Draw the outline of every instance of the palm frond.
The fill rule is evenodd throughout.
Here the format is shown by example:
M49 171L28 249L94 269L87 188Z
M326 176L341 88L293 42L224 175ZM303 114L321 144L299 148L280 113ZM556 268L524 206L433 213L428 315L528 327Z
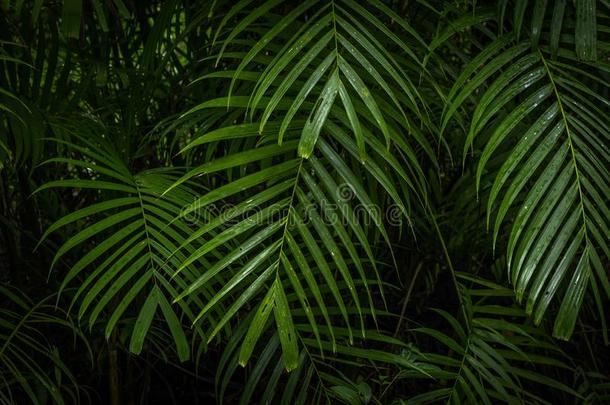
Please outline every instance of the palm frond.
M174 253L185 241L192 229L184 222L171 222L193 198L195 192L183 184L169 197L163 197L161 193L177 180L175 169L150 170L133 175L112 149L83 139L83 146L59 140L77 155L50 159L43 164L65 164L75 168L78 175L73 178L51 181L40 187L37 192L53 188L69 188L76 192L91 189L103 196L102 200L66 215L50 226L42 237L41 242L52 233L69 226L77 230L58 250L51 265L52 270L69 251L85 246L84 253L70 268L61 285L60 292L76 279L82 279L74 296L72 305L78 305L78 319L83 319L87 315L87 323L90 330L104 312L108 313L105 329L106 338L110 337L118 323L124 322L130 308L135 308L138 315L133 326L129 350L139 353L156 314L162 315L173 337L179 357L183 361L189 358L189 345L180 317L185 316L190 319L194 317L187 305L181 303L180 308L172 308L171 302L177 294L177 289L185 288L183 276L174 276L174 270L185 259L182 255Z
M494 245L499 236L502 224L511 217L509 209L516 207L515 217L507 243L508 271L519 301L527 298L526 310L540 323L553 297L564 291L554 329L554 336L566 339L571 336L586 289L590 287L597 300L600 313L604 313L599 297L601 293L610 296L610 284L602 263L610 257L607 239L608 217L607 195L610 191L610 174L607 169L610 158L606 145L610 139L609 122L605 119L608 102L589 89L589 83L607 88L607 82L591 73L594 67L578 60L574 52L561 48L557 60L552 59L548 47L531 52L527 42L503 50L473 77L468 85L454 92L445 121L456 111L465 99L491 75L498 75L482 95L474 112L464 152L482 137L485 141L476 170L477 187L491 187L487 207L489 224L492 213L496 212L493 228ZM492 156L507 146L511 149L491 185L480 183ZM599 63L597 69L604 70L604 63Z
M415 140L429 150L428 140L413 126L411 114L427 123L424 100L412 81L420 76L410 76L390 51L390 46L396 47L409 56L411 64L419 65L417 49L424 47L423 42L409 24L381 2L370 2L370 10L350 0L331 2L311 0L303 3L282 18L258 40L244 40L249 47L237 68L229 73L232 77L227 104L233 105L234 88L245 72L255 75L255 84L250 92L247 104L250 119L258 119L259 133L273 120L277 119L279 124L278 143L282 143L286 131L293 121L304 114L306 121L302 128L299 156L309 157L325 123L334 110L339 110L336 99L342 100L345 125L353 132L361 160L366 160L366 129L371 133L381 133L387 145L395 141L401 129L409 131ZM283 2L269 2L252 11L230 32L219 53L218 60L226 55L226 47L239 45L235 38L248 31L253 23L267 24L263 18L269 10L282 6ZM398 36L383 23L384 19L390 18L398 28L405 31L410 39ZM246 70L255 62L263 65L262 73ZM243 9L246 2L236 4L228 16ZM380 94L372 90L372 86L380 87ZM313 106L306 101L313 98L315 102ZM271 56L261 59L263 52ZM382 93L387 102L379 98ZM271 46L279 43L276 49Z
M58 404L79 402L80 398L79 386L69 368L64 364L57 349L45 337L44 326L63 329L76 335L80 334L74 324L61 313L55 313L53 306L48 303L52 297L48 297L40 302L35 303L19 291L3 284L0 288L0 294L3 304L0 313L0 362L0 402L8 404L20 402L27 399L34 404L46 403L45 395Z
M343 403L367 403L372 400L374 394L364 380L368 370L377 367L399 367L425 376L428 363L419 363L415 357L410 355L408 346L399 340L374 330L367 330L365 339L359 338L355 345L351 340L351 334L348 329L334 326L332 330L326 327L320 327L321 342L313 338L302 338L297 367L286 376L281 359L283 355L277 333L272 331L270 337L266 340L251 366L251 370L239 397L239 404L259 403L303 404L308 403L333 403L339 401ZM239 349L240 343L248 329L248 323L244 322L235 332L224 350L217 373L216 384L219 389L218 393L221 403L228 395L227 389L235 376L244 348ZM356 377L349 377L337 371L342 364L358 371ZM296 324L299 332L312 334L311 324ZM270 322L260 326L269 333ZM324 354L320 351L320 344L329 351ZM332 312L340 312L339 308L328 308ZM336 350L331 354L330 349L335 344ZM292 295L292 301L298 300L297 296ZM319 308L314 308L314 312L319 312ZM339 343L332 343L331 338Z
M254 319L246 341L251 351L259 336L261 327L273 308L283 347L291 351L283 356L288 369L295 367L298 356L295 331L290 321L291 314L285 303L285 279L299 296L302 307L317 334L317 320L312 316L310 306L315 302L321 310L327 326L331 326L331 318L326 309L329 299L338 306L348 330L352 333L350 317L346 308L355 304L362 324L363 316L360 292L355 286L356 279L362 281L364 295L373 306L366 267L375 267L369 233L355 211L355 204L366 204L364 215L372 221L373 226L387 241L388 235L380 214L357 177L331 145L319 139L320 158L313 156L307 160L297 157L298 140L291 133L281 147L274 143L212 161L193 171L199 174L234 168L249 163L276 159L279 163L261 164L261 168L202 195L183 211L182 216L203 210L218 202L238 198L239 203L219 213L189 237L186 246L195 246L193 251L177 270L177 274L192 263L203 258L212 264L189 282L189 286L177 299L198 294L202 288L214 288L217 292L202 309L196 319L205 315L223 299L238 296L208 336L209 342L241 308L265 290L263 301L267 306L262 306ZM218 260L212 256L224 245L226 250ZM350 189L342 190L338 184L350 184ZM339 288L337 277L348 286ZM320 292L320 284L328 288L325 293ZM379 171L378 175L385 180L385 173ZM342 295L348 291L349 301ZM193 174L188 174L178 184ZM233 130L231 136L239 133Z
M411 114L421 119L426 116L420 97L410 78L384 44L400 47L417 63L417 57L409 44L384 26L379 18L392 18L401 29L414 34L409 25L379 1L371 3L371 11L351 1L324 3L306 1L282 17L260 39L237 41L237 37L254 28L255 21L265 24L264 17L282 2L269 2L247 14L223 42L218 58L230 56L229 46L247 45L251 48L240 55L242 60L236 70L227 73L232 79L228 97L204 102L182 116L192 126L201 127L182 151L196 154L197 147L208 146L205 164L190 171L178 183L199 176L222 172L232 179L197 199L182 215L186 215L219 202L239 201L228 216L218 216L193 234L187 242L199 244L181 268L203 257L212 263L178 298L194 295L203 287L218 285L216 296L205 305L198 318L203 316L224 298L239 296L208 336L208 341L217 335L238 310L260 295L266 304L257 312L244 344L250 353L261 332L260 326L274 311L286 369L297 367L298 354L295 329L283 318L291 318L294 310L286 307L282 297L288 294L286 280L299 296L301 305L318 340L318 320L311 315L310 306L316 303L328 328L335 322L326 307L335 304L351 337L353 333L348 308L354 305L364 334L363 297L374 317L372 292L368 282L369 270L377 271L370 237L376 232L388 245L390 241L381 213L389 203L394 204L408 221L410 200L414 196L418 203L425 204L425 178L419 162L421 152L435 158L426 136L411 123ZM219 118L210 111L228 104L259 122L225 126L208 132L206 120ZM219 261L209 257L222 244L231 246ZM226 17L244 11L247 2L239 2ZM263 64L262 73L247 70L251 63ZM364 226L356 211L362 211L372 227ZM248 96L236 95L236 84L246 77L238 93L248 92ZM386 99L375 96L371 86L378 86ZM216 159L210 157L219 150L230 151ZM307 100L310 94L319 94L314 104ZM364 23L375 23L376 31L365 28ZM360 280L364 289L357 292L355 280ZM256 216L248 216L246 209L256 210ZM342 109L334 102L338 97L343 103ZM405 182L406 188L397 188L398 181ZM338 279L345 283L345 289L339 288ZM361 98L354 98L350 91L356 91ZM232 218L239 218L238 223L227 223ZM323 295L318 285L328 287ZM413 47L422 46L416 37ZM305 12L314 14L304 20ZM407 142L405 132L413 136ZM332 349L336 342L331 334Z
M569 33L574 39L571 50L576 52L579 59L587 61L595 61L597 57L597 23L598 13L597 0L588 0L573 2L558 0L553 1L539 0L532 2L517 0L513 4L508 0L503 0L498 3L498 10L499 30L500 34L504 34L505 22L510 21L512 30L518 41L528 30L532 45L537 46L541 43L549 46L552 55L556 56L560 48L561 36ZM506 12L512 8L514 13ZM531 23L529 28L527 22Z
M579 393L559 381L537 372L536 368L549 366L563 369L570 368L560 360L562 354L541 330L524 323L526 313L519 308L496 303L504 297L512 298L513 292L494 283L467 275L460 275L462 292L466 299L469 318L465 325L446 311L440 310L434 311L449 323L451 329L447 333L435 328L420 327L414 331L435 340L443 348L441 353L416 353L415 358L428 364L426 371L429 376L447 382L446 386L435 384L431 390L409 398L406 402L411 404L439 402L452 403L550 403L546 399L533 395L532 391L525 389L526 384L537 383L549 388L565 392L579 398ZM418 377L414 370L406 370L403 377Z

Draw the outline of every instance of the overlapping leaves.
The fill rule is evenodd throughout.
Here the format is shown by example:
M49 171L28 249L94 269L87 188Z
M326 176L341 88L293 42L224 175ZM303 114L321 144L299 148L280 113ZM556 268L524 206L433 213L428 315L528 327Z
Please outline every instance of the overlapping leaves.
M262 133L267 125L278 126L278 143L281 144L286 131L294 120L304 118L306 122L297 124L302 128L298 156L309 157L326 120L333 113L332 108L341 100L344 116L356 142L361 160L366 160L366 138L377 133L382 134L387 145L396 140L400 131L409 130L417 143L433 156L426 139L413 123L414 116L428 123L425 104L412 78L419 78L417 49L424 47L423 42L412 28L392 10L379 1L370 2L370 7L366 8L350 0L328 2L309 0L295 7L278 21L267 22L266 17L271 10L285 6L283 1L267 2L246 15L230 32L223 42L218 58L242 58L235 71L216 72L203 77L232 77L226 105L248 107L250 119L257 119L256 129ZM248 87L249 96L242 102L234 100L235 86L244 80L253 82L254 87ZM219 31L250 2L242 0L230 10L221 23ZM250 39L256 23L270 28L258 39ZM410 39L401 38L383 22L390 18L397 29L404 31ZM406 59L397 57L390 49L399 49ZM237 40L238 35L250 34L248 38ZM226 52L226 48L238 48L236 52ZM307 102L315 99L314 106Z
M539 323L554 297L564 293L554 327L555 337L570 338L586 290L591 287L602 315L601 295L610 296L610 285L604 263L610 256L607 236L610 223L607 196L610 192L609 151L610 123L607 119L608 101L588 87L590 83L607 88L608 82L590 73L590 69L605 69L603 62L594 66L581 64L573 52L562 48L556 61L545 48L531 52L529 43L507 46L506 38L500 38L485 50L475 63L485 63L485 67L472 76L462 89L456 83L447 112L445 123L464 100L493 75L498 75L482 95L473 114L465 151L478 139L484 137L485 143L476 169L477 187L492 157L508 145L510 149L492 184L487 205L489 223L492 212L496 212L493 228L494 241L499 238L502 222L514 217L507 243L507 253L509 274L519 301L527 297L526 309ZM511 207L517 210L511 215Z
M197 199L183 214L200 211L220 202L238 201L227 214L217 215L192 235L186 243L204 241L182 266L204 257L212 263L178 298L198 294L202 287L214 287L218 293L203 308L197 320L223 300L234 301L208 335L210 341L247 303L261 302L250 319L239 362L245 364L263 332L263 327L273 311L286 369L291 370L299 364L298 333L294 327L296 307L288 305L285 297L293 293L299 298L299 317L304 315L321 350L337 350L334 333L338 317L353 341L353 317L360 323L360 334L365 334L364 313L374 314L372 282L377 278L371 238L376 233L389 245L390 241L381 211L391 201L408 220L411 198L422 204L425 199L425 179L419 163L420 152L435 157L425 136L411 123L412 117L425 118L425 107L403 64L391 55L387 46L401 48L414 64L418 62L411 47L383 24L379 18L392 18L395 24L418 39L408 25L381 2L371 2L371 11L350 0L336 2L307 1L293 8L255 39L236 39L241 34L257 35L254 22L265 26L271 9L282 6L279 1L267 2L246 14L224 40L219 58L238 57L242 60L234 71L216 72L201 79L232 77L228 98L210 100L191 109L182 119L202 128L183 150L192 152L205 145L209 151L230 151L190 171L181 181L222 171L231 180ZM206 119L219 120L209 110L228 105L246 113L252 122L206 131ZM249 3L240 1L222 20L220 30ZM220 260L207 259L218 246L228 247ZM330 346L325 348L320 336L322 327L329 331ZM226 52L227 48L248 49L243 52ZM341 194L347 185L349 201ZM354 212L360 209L367 221Z
M512 22L512 30L518 41L529 30L532 45L537 45L542 42L548 45L552 54L556 56L560 48L561 36L568 33L573 35L574 42L569 49L574 50L580 60L594 61L597 59L597 31L598 5L596 0L586 0L571 2L560 0L549 1L543 0L530 1L524 0L517 0L513 4L508 0L498 1L498 8L499 31L503 34L506 19Z
M567 365L561 361L562 354L541 330L525 323L526 315L522 309L504 304L497 305L505 297L511 299L514 292L489 281L460 274L460 287L469 318L462 322L446 311L440 310L434 311L450 324L450 331L446 333L438 329L423 327L414 330L436 341L442 348L442 352L430 353L417 353L414 358L426 364L425 370L428 377L448 381L444 386L434 385L433 389L410 398L405 403L413 404L426 403L468 404L519 403L549 403L546 398L541 398L524 388L525 384L537 383L553 389L563 391L575 397L580 396L576 391L554 379L537 372L536 367L553 367L567 370ZM416 370L405 370L403 377L421 377Z
M425 370L429 365L411 355L406 343L374 330L366 330L366 339L360 337L353 343L350 331L346 328L334 326L332 330L325 327L320 327L321 341L303 336L297 367L286 377L283 372L282 354L277 333L272 333L257 358L251 365L251 372L240 395L240 404L257 403L303 404L308 403L334 403L338 402L358 404L371 402L373 393L364 376L375 366L393 366L416 373L421 377L428 376ZM227 388L238 367L245 346L239 346L248 329L248 323L242 323L236 330L223 352L216 378L216 384L220 401L227 397ZM336 367L343 364L355 370L360 369L357 377L349 377L341 373L336 373ZM304 323L298 323L294 326L304 336L312 333L311 325ZM288 296L289 301L298 304L298 295L292 294ZM271 322L260 326L264 329L271 329ZM328 308L333 313L338 313L339 308ZM327 352L327 357L320 349L320 345ZM329 365L329 358L333 358L333 365ZM334 353L330 354L333 344L335 348ZM319 313L319 309L314 308L314 313ZM356 310L352 309L353 314L357 315Z
M45 404L50 397L56 404L73 403L78 402L80 398L79 387L72 374L61 359L58 350L50 344L45 335L45 327L60 329L64 328L69 333L72 329L76 335L78 329L61 313L56 313L50 301L51 296L35 304L29 298L10 286L2 285L0 289L0 299L3 303L0 316L0 404L13 404L26 397L32 404ZM71 401L65 401L69 397Z
M67 157L49 159L45 164L61 164L74 168L77 173L74 177L45 183L37 192L58 187L72 189L79 195L89 189L95 190L102 199L63 217L49 227L41 239L65 227L75 228L73 233L58 250L52 262L52 268L70 251L84 248L82 256L72 264L61 285L61 290L75 281L79 281L72 305L78 306L78 319L86 319L90 329L101 319L105 324L105 334L108 338L119 323L132 321L133 327L129 346L132 352L139 354L156 315L162 316L168 327L181 360L189 359L190 347L180 319L183 315L192 319L193 315L187 304L181 303L179 309L170 305L178 290L185 287L183 276L174 274L174 269L181 266L184 256L176 252L192 231L185 222L171 222L192 199L193 191L184 185L174 190L171 196L161 197L162 193L177 179L174 169L150 170L133 175L107 144L81 138L79 145L62 141L72 153ZM134 323L130 314L135 312L137 316ZM108 318L100 317L104 313L108 313Z
M371 226L388 241L388 236L383 219L377 209L378 200L371 199L361 181L332 146L322 140L318 141L319 157L313 156L307 160L296 157L298 140L290 133L288 139L279 147L272 138L271 145L262 144L258 147L209 162L194 171L206 174L237 167L253 160L255 170L200 197L184 211L184 215L209 208L214 203L237 198L238 204L222 210L192 234L186 242L203 241L178 269L178 275L186 265L205 257L212 265L201 270L201 275L191 280L189 286L178 298L198 294L203 287L216 289L216 294L202 309L197 319L203 316L222 300L232 299L232 303L207 338L211 340L240 309L263 293L262 302L253 319L244 344L247 349L242 353L241 362L247 361L267 319L273 311L284 353L286 368L294 368L298 359L296 333L292 324L292 311L285 298L287 293L295 292L315 336L319 339L318 316L322 316L325 325L331 332L331 342L335 348L332 324L334 316L327 309L328 305L336 306L349 334L353 336L350 306L357 308L357 317L363 326L363 298L369 302L370 311L374 311L369 277L376 277L370 270L377 269L370 240L371 229L362 223L361 214L370 219ZM398 192L379 168L376 173L395 196ZM350 199L345 199L340 185L349 184ZM225 252L219 260L212 257L215 248L222 248ZM364 213L354 213L356 203L366 208ZM356 146L349 143L353 156L357 158ZM319 312L316 318L312 312L314 306ZM256 167L267 159L272 162ZM371 162L372 171L378 166Z

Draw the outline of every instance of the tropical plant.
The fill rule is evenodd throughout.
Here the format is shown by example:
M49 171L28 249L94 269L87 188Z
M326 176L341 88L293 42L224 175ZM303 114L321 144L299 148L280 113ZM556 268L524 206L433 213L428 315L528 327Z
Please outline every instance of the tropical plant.
M33 304L28 297L4 284L0 288L3 304L0 320L2 331L0 343L1 374L0 399L3 403L16 403L21 398L26 398L34 403L44 403L51 399L57 403L64 403L67 397L73 402L79 402L80 395L78 383L60 357L58 349L52 345L45 334L45 330L49 330L62 328L80 334L77 327L61 313L57 313L49 302L53 297L49 297Z
M3 301L0 342L0 401L8 403L84 402L127 403L215 401L219 403L600 403L610 397L607 357L610 247L610 131L609 4L593 0L504 0L497 2L342 0L269 1L25 1L1 3L0 54L0 267ZM77 347L60 342L63 332L46 333L55 324L79 337Z

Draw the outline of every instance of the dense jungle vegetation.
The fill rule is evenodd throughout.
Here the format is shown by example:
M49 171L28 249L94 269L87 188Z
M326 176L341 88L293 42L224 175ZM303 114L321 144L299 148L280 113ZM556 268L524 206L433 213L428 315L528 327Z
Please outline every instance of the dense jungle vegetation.
M610 3L605 0L502 0L498 1L382 0L212 0L0 0L0 404L421 404L610 404L610 354L608 331L610 290Z

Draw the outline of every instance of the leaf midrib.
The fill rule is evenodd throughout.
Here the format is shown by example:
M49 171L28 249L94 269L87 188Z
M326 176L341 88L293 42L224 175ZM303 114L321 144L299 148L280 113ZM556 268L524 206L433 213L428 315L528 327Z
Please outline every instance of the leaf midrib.
M539 49L538 52L547 73L561 113L562 119L564 121L566 132L568 145L572 162L574 168L579 198L579 206L583 223L581 228L584 233L586 247L590 245L588 234L588 223L584 205L585 203L580 177L580 170L579 170L575 151L572 140L572 136L568 119L557 87L552 74L545 57Z

